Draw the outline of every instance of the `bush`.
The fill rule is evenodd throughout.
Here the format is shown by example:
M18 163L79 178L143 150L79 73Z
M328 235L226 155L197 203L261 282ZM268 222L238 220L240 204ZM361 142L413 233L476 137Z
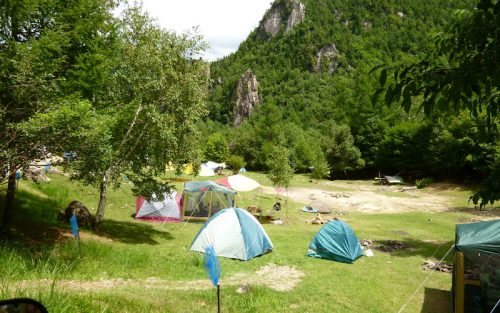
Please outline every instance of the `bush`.
M430 178L422 178L424 179L417 180L416 179L415 184L418 189L421 189L433 183L434 183L434 179Z
M232 155L227 162L227 165L232 169L233 173L233 174L237 174L241 168L245 166L246 164L243 157L241 156L236 155Z

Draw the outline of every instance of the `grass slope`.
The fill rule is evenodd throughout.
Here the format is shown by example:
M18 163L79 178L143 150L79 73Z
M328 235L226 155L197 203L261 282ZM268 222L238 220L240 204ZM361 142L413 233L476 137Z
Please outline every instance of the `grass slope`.
M14 239L0 245L0 297L5 298L28 296L42 300L51 312L202 312L216 311L216 290L194 288L207 281L202 256L189 251L189 246L202 224L198 223L163 224L137 221L130 216L134 211L134 199L127 184L109 194L103 234L99 237L86 230L82 230L81 252L70 235L70 227L55 222L55 214L73 199L78 199L90 208L97 207L98 194L93 188L69 181L65 176L53 175L50 183L36 184L24 181L20 182L16 205ZM397 312L429 272L422 271L421 262L428 258L440 259L451 246L454 238L454 225L460 220L471 218L471 214L462 212L381 214L352 213L343 217L356 232L359 239L368 238L378 241L395 239L412 246L416 250L386 253L376 250L373 258L362 257L353 265L305 257L310 240L321 226L303 223L310 216L297 210L304 205L288 201L288 208L279 214L288 221L285 225L263 225L275 245L274 252L245 262L220 258L222 273L222 312ZM289 266L304 273L298 286L290 291L281 292L259 284L252 284L250 292L242 295L235 292L239 284L224 284L237 276L245 274L253 278L261 267L272 263L281 266ZM431 312L448 310L451 282L451 274L435 273L408 305L405 312ZM242 197L245 202L257 201L262 208L271 208L275 197L254 192ZM307 177L296 175L292 186L314 187ZM466 198L469 192L453 190L449 195L451 202L460 203L460 198ZM247 173L263 184L269 184L263 174Z

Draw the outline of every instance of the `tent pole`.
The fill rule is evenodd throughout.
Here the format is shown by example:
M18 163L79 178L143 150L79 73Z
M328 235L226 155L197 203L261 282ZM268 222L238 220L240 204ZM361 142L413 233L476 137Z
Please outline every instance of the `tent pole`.
M220 284L218 284L217 287L217 291L218 307L218 313L222 312L221 311L220 308L221 310L220 303L221 305L220 294Z

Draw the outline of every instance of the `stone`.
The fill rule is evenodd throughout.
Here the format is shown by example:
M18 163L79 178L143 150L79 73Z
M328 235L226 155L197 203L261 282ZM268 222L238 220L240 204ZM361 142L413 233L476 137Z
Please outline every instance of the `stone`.
M236 89L236 99L235 104L233 110L233 125L238 126L242 123L244 119L251 116L255 107L259 105L261 101L258 92L259 84L256 77L252 72L251 69L247 69L247 71L241 76Z
M57 219L64 222L69 223L70 219L74 213L76 215L79 226L80 225L90 226L88 227L94 228L95 224L95 218L90 212L80 201L74 200L64 209L64 211L58 213Z
M329 74L333 74L339 66L338 59L340 55L334 43L324 46L317 52L316 57L316 63L314 71L318 73L322 71L322 69L326 67L328 70Z
M251 287L250 284L247 283L245 284L240 285L238 289L237 288L236 293L240 294L244 294L249 292L251 291Z

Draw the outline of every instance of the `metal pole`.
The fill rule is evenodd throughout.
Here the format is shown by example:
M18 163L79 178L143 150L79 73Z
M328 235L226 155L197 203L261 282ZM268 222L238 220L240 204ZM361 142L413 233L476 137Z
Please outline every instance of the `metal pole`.
M221 312L220 307L221 302L220 299L220 286L218 283L217 287L217 291L218 305L218 313L220 313Z

